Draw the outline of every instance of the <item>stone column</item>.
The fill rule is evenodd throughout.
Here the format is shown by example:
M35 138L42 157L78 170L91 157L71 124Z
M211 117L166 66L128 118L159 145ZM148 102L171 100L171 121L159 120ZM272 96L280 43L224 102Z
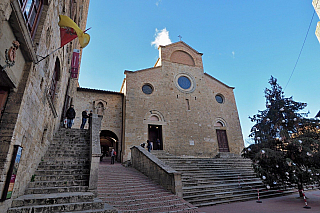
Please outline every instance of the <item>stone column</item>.
M96 194L98 178L98 174L100 159L101 155L100 138L100 131L102 116L96 114L92 114L92 117L88 118L90 119L89 126L90 130L90 145L91 163L90 168L89 187L89 191L93 191Z

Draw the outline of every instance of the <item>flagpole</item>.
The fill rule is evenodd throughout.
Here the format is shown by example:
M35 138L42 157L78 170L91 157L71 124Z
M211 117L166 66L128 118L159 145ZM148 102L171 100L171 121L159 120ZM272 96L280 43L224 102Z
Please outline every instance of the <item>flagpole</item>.
M62 46L58 48L53 51L47 55L43 57L42 55L41 57L40 55L41 59L34 63L37 64L48 57L49 56L58 50L62 48Z

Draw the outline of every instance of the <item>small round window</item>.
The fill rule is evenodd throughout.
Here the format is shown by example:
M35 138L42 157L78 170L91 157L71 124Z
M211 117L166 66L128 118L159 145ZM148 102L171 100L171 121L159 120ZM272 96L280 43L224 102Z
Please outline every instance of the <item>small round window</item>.
M150 84L146 84L142 86L142 89L143 93L147 94L151 94L153 92L153 88Z
M183 89L189 89L191 86L191 82L189 78L185 76L182 76L178 78L178 82L179 86Z
M222 95L216 95L215 98L218 103L222 104L224 101L224 99Z

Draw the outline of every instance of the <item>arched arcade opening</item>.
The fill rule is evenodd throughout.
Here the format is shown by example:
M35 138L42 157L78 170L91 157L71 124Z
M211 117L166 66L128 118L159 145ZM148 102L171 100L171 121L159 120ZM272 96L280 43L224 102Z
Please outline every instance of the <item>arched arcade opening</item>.
M101 130L100 136L100 140L101 150L102 154L103 154L101 159L102 161L103 157L109 157L112 149L116 149L115 150L117 153L116 159L118 159L119 153L118 155L119 151L118 142L119 140L116 134L113 132L109 130Z

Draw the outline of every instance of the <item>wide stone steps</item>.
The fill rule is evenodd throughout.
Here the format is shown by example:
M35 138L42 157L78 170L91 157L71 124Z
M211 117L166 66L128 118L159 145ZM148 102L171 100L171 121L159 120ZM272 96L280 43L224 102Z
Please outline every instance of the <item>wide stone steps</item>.
M105 204L98 199L94 199L94 201L90 202L83 202L67 203L59 204L41 205L27 206L10 208L8 212L9 213L18 213L16 212L23 213L29 213L30 211L35 212L63 212L78 211L82 212L82 210L92 210L103 209L104 205ZM95 212L97 211L92 211Z
M66 151L60 151L50 152L49 154L45 154L47 155L42 159L44 160L49 159L47 160L53 159L68 158L77 157L86 158L88 155L89 150L85 151L82 150L82 152L74 152L66 153Z
M159 212L178 212L185 213L189 212L192 213L198 212L196 207L166 190L159 185L154 183L144 175L140 173L136 170L130 167L124 167L118 163L111 165L109 160L106 164L107 159L100 162L99 170L98 191L98 197L109 204L113 206L121 212L125 213L132 212L150 212L154 213Z
M25 192L25 194L45 194L56 193L73 192L86 192L88 190L88 186L71 186L67 187L54 187L36 188L28 188Z
M229 190L237 188L250 188L252 189L261 188L263 185L261 181L251 181L253 182L249 182L245 185L237 183L218 184L204 185L191 186L189 187L183 186L183 193L185 194L190 193L192 194L197 193L201 194L201 192L206 191L214 191Z
M257 190L259 189L261 196L269 196L282 195L282 192L272 191L264 191L265 187L260 179L257 178L251 166L251 161L239 157L221 158L203 158L181 157L171 155L163 151L152 151L153 154L166 164L182 174L183 198L187 201L198 207L220 204L220 203L233 202L247 200L257 198Z
M78 174L59 174L58 176L56 175L38 175L34 177L35 181L54 181L61 180L59 181L68 180L88 180L89 178L89 174L86 174L80 173Z
M213 161L211 165L207 164L201 164L195 163L191 165L185 164L182 162L179 164L174 164L169 161L166 161L160 158L158 158L165 162L167 162L171 166L181 170L190 168L188 169L194 170L201 169L205 168L213 170L226 170L224 169L231 170L236 169L240 171L252 171L252 166L237 165L233 165L222 163L224 162L218 163L214 162Z
M217 183L216 182L224 181L222 182L233 182L235 181L240 182L246 182L254 180L256 180L258 181L259 179L253 176L238 177L224 176L220 177L206 176L189 176L183 175L182 177L182 181L186 183L196 183L194 182L202 183L206 182L208 183L213 182Z
M254 199L258 200L257 196L257 192L251 192L253 193L239 194L230 194L229 196L225 195L224 197L217 197L210 199L206 199L195 201L194 200L194 205L198 207L202 207L215 205L220 204L235 202L241 202L250 200L254 200ZM290 192L283 192L274 191L270 192L264 192L260 193L259 191L259 199L266 198L277 196L283 196L287 193L292 193Z
M191 191L187 191L183 193L184 198L187 199L192 199L196 198L205 197L208 195L213 196L226 193L229 194L238 193L242 193L253 192L251 191L257 192L258 188L261 192L264 188L265 187L257 185L256 188L246 187L228 187L218 188L220 187L213 188L199 189L195 189Z
M84 165L70 164L53 165L48 164L50 165L43 164L39 165L38 168L39 170L43 170L47 169L48 171L53 170L69 170L67 169L74 170L80 170L89 169L90 165L88 163Z
M51 145L50 145L46 154L42 159L36 171L23 196L13 200L12 206L9 210L8 213L29 212L89 212L117 212L112 208L96 197L95 193L88 192L90 165L89 153L90 154L88 131L86 130L63 129L59 130Z
M28 187L30 188L34 188L51 187L59 187L76 186L84 186L88 185L89 180L70 180L64 179L66 180L52 181L37 181L29 183Z
M42 194L30 194L22 196L14 200L12 204L12 207L28 206L35 205L40 205L59 204L70 203L79 202L83 202L94 199L94 194L89 192L80 192L82 193L76 192L72 192L74 193L62 193Z
M89 174L90 170L88 164L87 168L83 167L83 166L79 169L72 168L71 170L57 170L59 169L53 170L39 170L39 167L38 169L35 173L35 177L41 176L44 175L42 176L61 175L72 175L85 174Z

